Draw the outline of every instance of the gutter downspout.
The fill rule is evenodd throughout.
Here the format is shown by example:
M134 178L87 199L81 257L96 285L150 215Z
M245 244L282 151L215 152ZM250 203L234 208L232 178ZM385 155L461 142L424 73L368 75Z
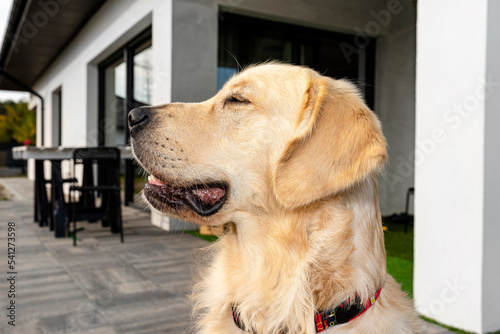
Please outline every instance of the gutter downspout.
M43 146L44 142L44 98L30 87L3 70L4 69L0 69L0 75L2 75L7 79L11 81L32 94L36 96L40 99L41 105L41 121L40 119L41 125L40 127L41 131L41 135L40 146Z

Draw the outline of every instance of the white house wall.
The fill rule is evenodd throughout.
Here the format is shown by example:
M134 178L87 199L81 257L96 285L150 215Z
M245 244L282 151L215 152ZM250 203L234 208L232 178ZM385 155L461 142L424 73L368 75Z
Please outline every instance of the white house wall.
M468 0L462 0L460 5L454 0L436 2L430 0L419 2L419 20L418 29L416 130L417 142L426 143L426 149L419 154L416 169L416 183L415 206L416 214L415 237L414 286L417 308L420 313L449 325L481 333L481 300L483 215L483 176L484 166L483 153L484 101L477 99L478 104L469 112L463 105L470 100L476 102L474 97L478 89L484 89L482 81L485 76L485 64L478 59L486 59L484 34L486 30L486 1L477 1L467 6ZM454 22L470 22L458 29ZM462 52L464 44L475 52ZM459 113L462 108L470 116L466 118ZM464 305L478 305L470 309ZM435 16L445 11L447 15Z
M169 75L164 75L170 71L171 9L171 1L159 0L116 0L106 2L103 6L91 19L76 37L36 83L33 88L45 98L44 137L45 146L51 146L51 124L50 120L52 107L51 94L56 89L62 86L62 145L67 146L97 146L97 92L98 86L97 65L111 55L127 42L153 23L153 35L160 38L155 38L153 52L155 61L161 64L162 75L160 79L155 78L155 91L157 95L161 92L162 97L169 99L170 85ZM33 96L33 101L37 104L37 98Z
M98 64L106 59L147 27L153 25L153 56L154 66L161 70L154 73L154 86L153 99L169 102L171 87L170 77L171 53L171 0L118 0L106 2L84 27L76 37L54 62L49 67L43 75L32 88L44 97L44 146L52 146L52 93L60 86L62 90L62 146L97 146L98 130ZM39 99L33 95L30 102L30 107L37 106L37 142L41 143L40 118L41 112ZM33 163L27 172L30 179L34 179Z
M381 119L383 130L388 142L389 160L385 172L379 181L381 211L385 214L398 213L405 210L407 189L414 186L415 117L415 72L416 36L416 8L414 2L402 2L404 10L388 19L388 32L377 40L376 71L375 89L376 93L375 104L375 110ZM410 201L409 212L413 213L412 201Z
M415 180L416 185L415 202L416 217L415 230L414 292L418 312L442 323L477 333L496 331L500 328L499 286L500 279L500 242L499 208L500 204L500 156L498 148L500 137L498 130L500 102L500 38L498 17L500 9L498 0L479 0L472 2L465 0L420 0L418 4L416 118L417 158Z

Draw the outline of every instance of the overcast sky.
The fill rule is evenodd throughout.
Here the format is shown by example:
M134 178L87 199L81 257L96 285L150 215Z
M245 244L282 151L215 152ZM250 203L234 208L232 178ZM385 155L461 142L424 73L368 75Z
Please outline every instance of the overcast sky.
M10 16L11 8L13 0L0 0L0 49L3 44L5 32L8 22ZM4 91L0 90L0 101L3 101L11 99L16 101L22 99L27 100L29 95L28 93L23 93L8 91Z

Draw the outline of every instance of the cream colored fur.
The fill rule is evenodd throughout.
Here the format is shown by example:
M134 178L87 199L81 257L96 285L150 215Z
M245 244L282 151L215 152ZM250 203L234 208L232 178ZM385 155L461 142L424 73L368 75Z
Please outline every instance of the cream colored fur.
M211 247L192 295L198 321L196 329L197 333L245 333L235 326L231 312L232 305L236 305L243 323L256 334L275 334L283 330L296 334L315 334L314 313L330 309L357 293L366 301L382 286L380 298L368 311L350 323L333 327L323 332L327 334L342 333L419 333L419 322L412 305L393 278L386 273L384 241L378 201L377 175L385 163L386 155L385 141L377 117L364 104L356 88L347 81L326 78L307 68L278 64L265 64L247 69L230 80L218 94L205 102L193 104L172 104L154 107L148 129L131 138L136 157L148 172L168 184L184 186L203 181L222 181L229 184L228 200L221 210L212 216L201 217L192 211L175 209L156 203L154 207L165 214L212 226L225 224L227 232Z

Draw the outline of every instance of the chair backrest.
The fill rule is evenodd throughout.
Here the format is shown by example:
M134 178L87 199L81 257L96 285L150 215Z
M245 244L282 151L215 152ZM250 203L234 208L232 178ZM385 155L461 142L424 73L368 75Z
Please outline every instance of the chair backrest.
M88 147L86 148L78 148L73 153L74 168L73 169L73 175L76 175L76 165L83 164L84 168L83 185L89 186L94 184L94 170L93 166L96 166L97 170L97 181L99 185L106 185L119 186L120 182L119 180L120 162L120 152L118 148L114 147Z
M111 163L120 161L120 152L118 148L114 147L89 147L87 148L80 148L76 149L73 153L73 159L75 164L81 164L85 162L90 162L94 163L99 162L109 162Z

